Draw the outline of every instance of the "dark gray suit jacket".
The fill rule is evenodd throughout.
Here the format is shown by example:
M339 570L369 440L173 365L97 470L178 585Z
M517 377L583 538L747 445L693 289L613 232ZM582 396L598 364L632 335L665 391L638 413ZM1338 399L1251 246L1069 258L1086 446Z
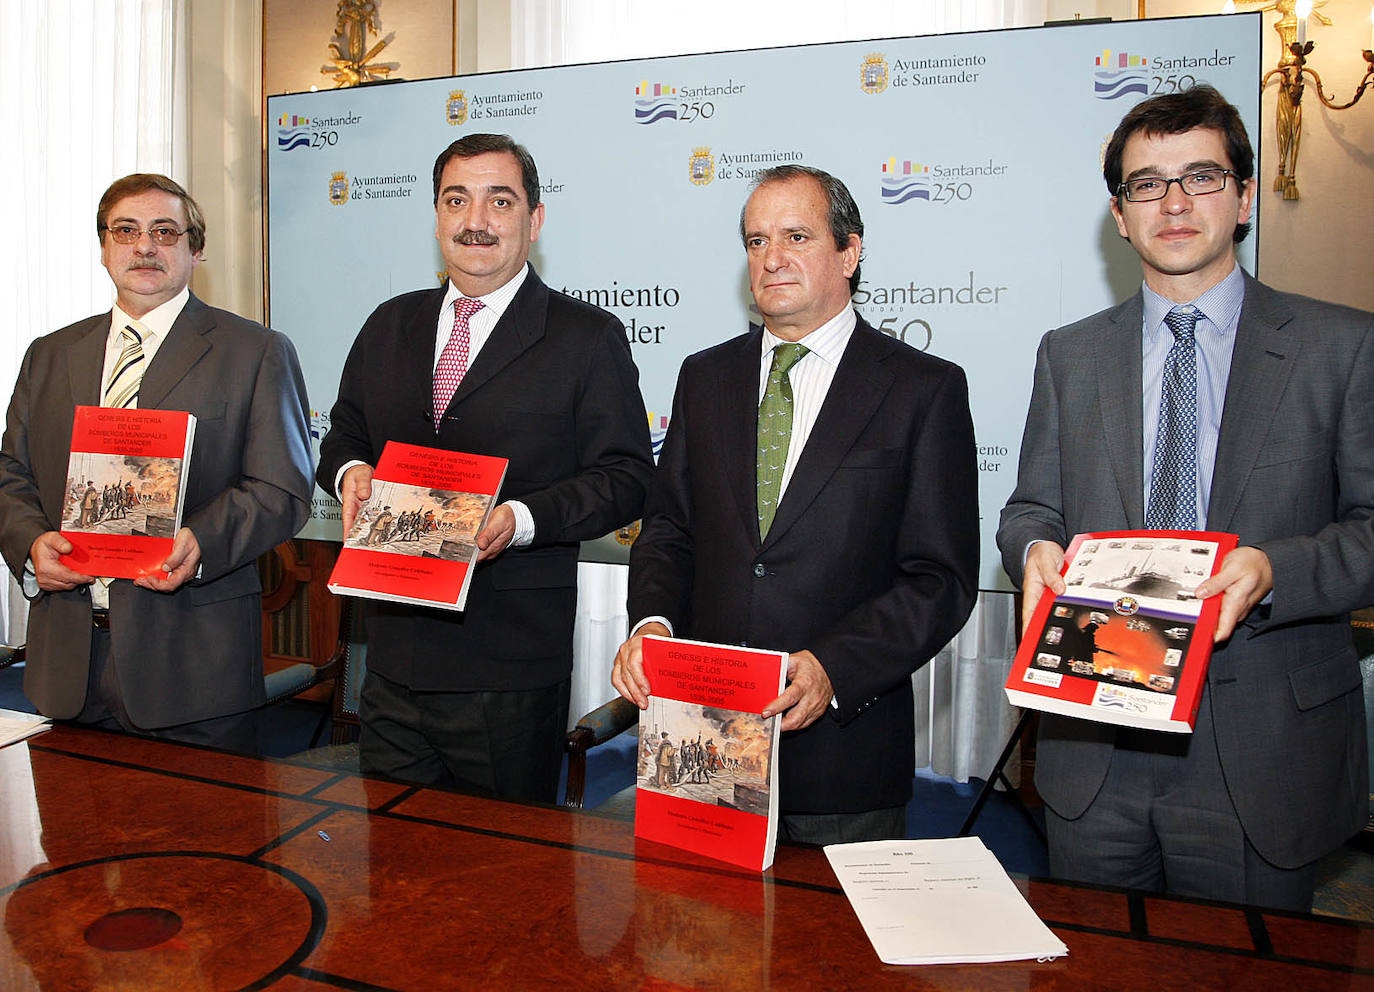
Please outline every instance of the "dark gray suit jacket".
M1368 782L1361 678L1350 636L1349 611L1374 602L1374 315L1275 291L1247 277L1222 418L1206 529L1237 533L1241 543L1265 550L1274 568L1273 603L1256 607L1214 655L1207 679L1218 748L1230 796L1252 845L1268 860L1281 867L1298 867L1331 850L1365 823ZM1074 533L1144 527L1141 340L1143 303L1140 296L1045 336L1040 345L1016 488L1002 514L998 540L1007 572L1019 586L1025 548L1036 539L1065 543ZM1106 725L1046 715L1042 718L1035 783L1047 803L1062 816L1076 818L1092 803L1107 771L1114 734Z
M807 728L783 735L778 766L781 808L788 813L848 813L903 805L910 798L914 759L914 719L910 675L944 646L965 623L976 595L978 552L977 471L964 371L883 335L860 318L765 540L759 540L756 495L756 435L761 343L760 328L688 358L680 371L669 429L640 535L631 551L628 612L633 622L652 616L667 617L679 637L815 653L832 681L838 704Z
M446 286L408 293L381 304L360 330L345 365L329 432L322 442L318 482L332 496L339 467L354 459L375 466L387 441L504 457L510 460L500 499L524 501L535 520L533 545L510 549L475 569L465 612L379 602L369 619L369 670L416 690L528 690L555 684L571 674L578 542L603 535L639 517L653 465L646 418L635 368L621 323L608 312L549 289L531 269L453 396L437 433L430 409L436 328Z
M111 653L131 719L141 728L158 728L244 711L264 701L257 556L296 533L308 515L311 467L306 392L294 349L285 336L228 312L208 306L192 295L144 374L139 397L140 407L187 411L198 418L185 496L183 523L196 535L202 554L200 576L171 594L148 591L123 580L110 585ZM25 357L9 408L0 461L0 550L14 575L20 580L34 538L60 526L75 405L99 405L105 346L111 318L106 314L88 318L34 341ZM85 700L91 633L89 589L40 594L31 603L24 691L41 713L58 718L74 718Z

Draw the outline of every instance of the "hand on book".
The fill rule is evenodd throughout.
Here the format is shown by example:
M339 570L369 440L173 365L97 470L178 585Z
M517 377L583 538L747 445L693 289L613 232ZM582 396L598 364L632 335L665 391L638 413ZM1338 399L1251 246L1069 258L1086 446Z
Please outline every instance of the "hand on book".
M135 585L155 591L169 593L178 589L187 581L195 576L201 560L201 551L197 540L189 528L183 526L176 534L171 553L161 566L165 576L149 575L142 576L134 580Z
M1272 567L1266 553L1256 547L1237 547L1226 556L1218 572L1197 587L1195 594L1200 600L1219 594L1223 596L1214 637L1214 643L1221 643L1230 637L1238 623L1273 589Z
M345 538L350 533L354 522L363 505L370 498L373 468L365 464L351 466L345 473L339 483L339 492L342 509L342 528Z
M32 542L30 553L30 559L39 589L46 592L67 591L76 587L94 582L95 577L75 571L59 561L59 556L72 553L73 545L57 531L49 531L42 534Z
M1043 540L1032 543L1027 552L1023 574L1022 587L1023 599L1022 603L1021 632L1024 633L1046 588L1050 589L1055 595L1062 595L1066 588L1061 574L1064 564L1064 549L1053 541Z
M788 685L782 695L765 707L761 714L766 718L783 713L780 729L785 732L805 728L821 716L829 706L834 696L833 686L821 663L809 650L790 654L787 671Z
M476 560L480 562L496 557L508 546L516 531L516 521L514 512L509 505L502 503L493 509L486 524L476 537L476 544L480 550Z
M651 621L642 625L618 649L612 672L612 684L622 697L632 702L641 709L647 709L649 695L651 690L643 668L642 653L642 640L645 635L672 637L672 631L662 623Z

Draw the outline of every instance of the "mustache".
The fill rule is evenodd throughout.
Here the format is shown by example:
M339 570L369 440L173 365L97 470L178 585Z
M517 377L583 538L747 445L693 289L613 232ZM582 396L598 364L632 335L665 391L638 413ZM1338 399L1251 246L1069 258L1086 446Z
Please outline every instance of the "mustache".
M155 259L139 259L130 263L127 270L148 269L154 269L160 271L166 271L165 266L159 261Z
M499 243L498 237L488 232L472 230L464 230L455 235L453 239L455 243L467 245L494 245Z

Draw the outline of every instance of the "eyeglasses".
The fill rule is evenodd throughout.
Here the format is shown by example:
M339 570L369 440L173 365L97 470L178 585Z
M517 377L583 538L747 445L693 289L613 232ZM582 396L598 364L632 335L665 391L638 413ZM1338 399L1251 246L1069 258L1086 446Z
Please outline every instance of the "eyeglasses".
M1177 183L1184 193L1190 196L1205 195L1219 192L1227 187L1227 175L1237 175L1234 171L1225 169L1208 169L1192 172L1175 178L1149 177L1137 178L1122 182L1118 188L1118 194L1124 194L1126 200L1132 202L1148 202L1165 198L1170 184Z
M148 234L154 244L161 246L170 246L175 245L180 237L187 233L165 225L157 225L145 231L135 226L123 224L105 228L116 243L128 245L137 243L144 233Z

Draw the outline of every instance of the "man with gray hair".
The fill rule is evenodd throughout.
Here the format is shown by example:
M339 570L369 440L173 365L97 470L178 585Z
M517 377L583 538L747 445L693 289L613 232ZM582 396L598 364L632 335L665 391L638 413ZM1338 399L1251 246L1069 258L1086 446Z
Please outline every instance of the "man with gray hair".
M978 523L975 447L964 374L959 367L919 352L875 330L854 311L850 298L858 283L864 224L844 183L819 169L790 164L762 172L740 218L752 290L763 324L685 361L680 371L670 425L630 567L629 615L637 625L617 654L612 681L622 695L644 709L652 687L645 676L640 646L643 635L678 636L790 651L787 689L764 712L782 717L779 838L813 844L903 837L914 766L914 707L909 677L963 626L977 593Z

